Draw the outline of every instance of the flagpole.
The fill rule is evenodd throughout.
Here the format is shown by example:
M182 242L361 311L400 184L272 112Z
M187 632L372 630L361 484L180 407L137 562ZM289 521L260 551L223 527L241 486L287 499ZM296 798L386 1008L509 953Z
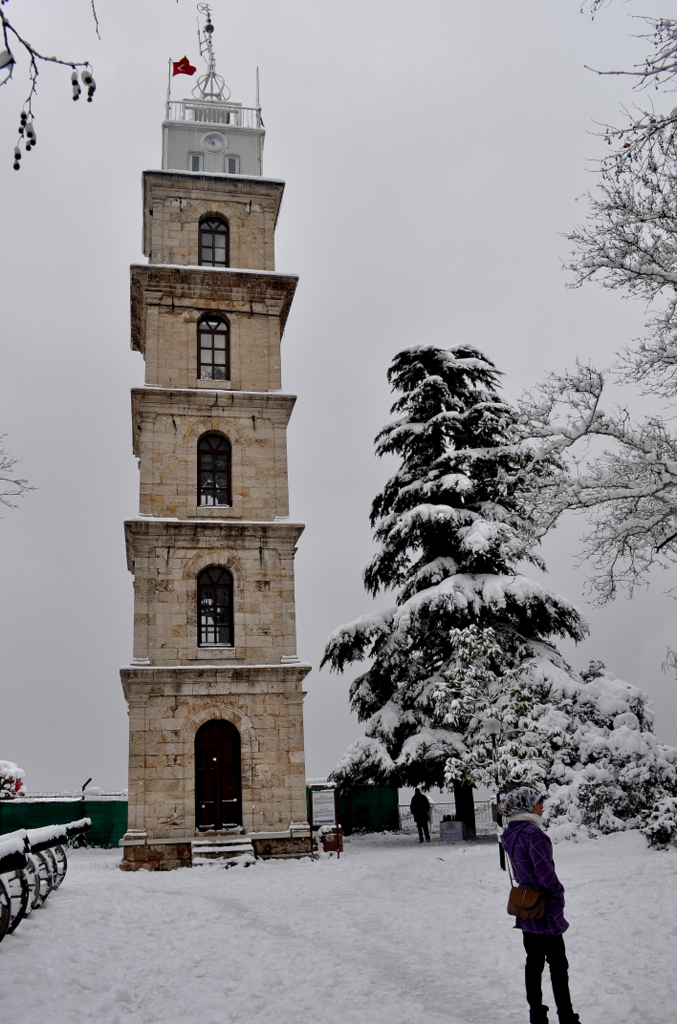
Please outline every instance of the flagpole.
M259 78L259 69L257 66L256 71L256 104L258 116L258 127L261 128L261 110L260 101Z
M168 80L166 100L166 116L168 120L170 117L170 96L172 73L172 60L170 56L168 64Z

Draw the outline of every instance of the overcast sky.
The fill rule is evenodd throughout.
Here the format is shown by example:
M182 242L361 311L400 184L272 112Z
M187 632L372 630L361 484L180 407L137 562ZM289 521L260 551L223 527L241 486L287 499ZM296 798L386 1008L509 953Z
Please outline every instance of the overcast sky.
M288 434L292 516L308 524L296 557L299 655L316 666L306 685L307 775L326 775L361 728L348 709L346 678L316 671L327 633L373 606L361 586L361 570L371 554L368 506L389 470L373 456L373 436L388 419L387 365L398 349L415 343L474 344L498 363L510 398L579 357L602 365L642 330L644 307L598 287L567 290L565 231L584 215L583 192L595 182L586 160L601 152L592 121L617 122L620 102L632 98L626 81L596 76L583 67L627 67L645 54L629 15L647 12L637 1L614 3L593 21L568 0L213 0L217 63L237 101L253 105L257 65L267 134L263 171L288 182L277 233L277 269L301 275L283 343L283 387L299 396ZM27 79L24 65L0 94L3 332L0 354L0 430L36 490L0 520L0 663L2 671L0 757L20 763L33 790L79 787L90 775L103 789L126 786L127 718L117 670L132 657L132 578L126 568L122 520L138 512L138 472L132 455L129 389L143 382L142 358L129 349L129 264L142 261L140 172L159 167L168 58L198 60L195 5L188 0L97 0L102 40L96 40L87 0L13 0L6 11L41 51L92 61L98 88L93 104L71 102L69 72L55 67L41 72L36 124L38 145L15 174L10 161ZM619 676L646 688L655 702L659 737L677 743L677 683L660 669L668 644L675 643L674 573L659 574L648 591L595 611L583 595L585 571L574 566L580 522L571 522L547 539L548 585L579 603L591 621L591 640L566 652L578 669L599 657ZM180 99L194 83L178 77L172 95ZM667 0L656 14L675 14Z

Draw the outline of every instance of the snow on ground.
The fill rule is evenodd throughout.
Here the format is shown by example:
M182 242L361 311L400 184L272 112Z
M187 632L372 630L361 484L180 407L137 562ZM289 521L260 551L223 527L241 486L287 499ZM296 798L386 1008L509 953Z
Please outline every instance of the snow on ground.
M522 985L523 949L505 909L509 881L499 870L496 845L419 845L414 836L390 835L351 838L340 860L268 862L226 870L213 864L167 873L120 873L118 851L72 851L63 887L0 945L0 1021L19 1024L349 1024L519 1024L528 1020ZM568 947L574 1004L585 1024L663 1024L672 1019L677 995L675 952L677 933L677 851L651 852L637 832L555 847L557 867L567 889ZM545 1001L554 1007L547 981Z

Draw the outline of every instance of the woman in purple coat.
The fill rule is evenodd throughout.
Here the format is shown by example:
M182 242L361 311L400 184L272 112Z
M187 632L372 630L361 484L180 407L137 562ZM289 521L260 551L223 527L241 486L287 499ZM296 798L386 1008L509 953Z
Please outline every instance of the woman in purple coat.
M502 802L501 812L509 820L500 840L510 860L516 885L544 892L546 897L545 915L537 920L517 918L515 927L521 928L526 955L525 979L531 1024L548 1024L548 1007L542 1004L542 975L546 959L549 965L552 984L560 1024L580 1024L580 1018L573 1010L569 991L568 970L563 934L569 926L564 917L564 889L556 874L551 841L542 830L543 797L536 789L521 787L508 794Z

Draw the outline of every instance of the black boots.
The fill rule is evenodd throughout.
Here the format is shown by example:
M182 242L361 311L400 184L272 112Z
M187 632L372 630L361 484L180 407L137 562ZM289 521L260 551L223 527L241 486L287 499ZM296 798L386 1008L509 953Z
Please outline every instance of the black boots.
M530 1009L530 1024L549 1024L548 1012L549 1008L543 1004L540 1008ZM559 1017L559 1024L581 1024L579 1015L573 1012L565 1017Z

